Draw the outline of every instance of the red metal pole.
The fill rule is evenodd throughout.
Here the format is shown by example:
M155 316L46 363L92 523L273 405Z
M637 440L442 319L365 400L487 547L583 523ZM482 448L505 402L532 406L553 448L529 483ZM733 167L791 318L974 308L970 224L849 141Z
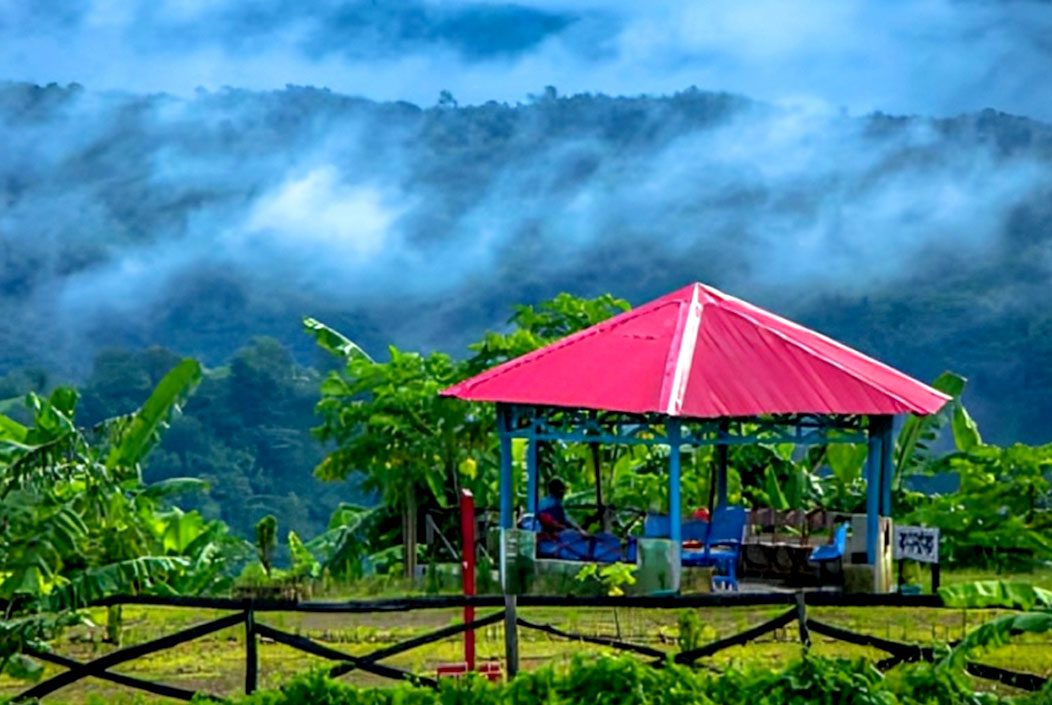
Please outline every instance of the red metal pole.
M475 531L476 527L474 499L472 493L466 489L462 489L460 499L462 546L462 575L463 591L465 596L474 596L476 592L476 553L475 548L476 542ZM464 644L465 660L468 671L475 671L475 635L474 630L469 630L464 633ZM466 625L475 620L475 611L473 606L465 606L463 618Z

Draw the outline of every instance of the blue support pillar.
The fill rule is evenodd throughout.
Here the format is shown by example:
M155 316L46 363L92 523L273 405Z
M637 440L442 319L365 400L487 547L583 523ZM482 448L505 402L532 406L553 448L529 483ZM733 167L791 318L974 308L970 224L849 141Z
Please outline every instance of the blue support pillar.
M513 508L514 500L514 491L512 467L512 454L510 428L509 410L504 404L497 404L497 424L500 447L500 482L499 486L500 496L500 527L506 529L513 528L514 518Z
M876 427L876 417L870 417L870 423L868 431L868 451L866 463L866 482L867 502L866 541L867 563L876 567L877 561L877 546L879 527L881 489L880 466L881 445L879 431Z
M666 430L669 446L669 530L672 547L673 576L672 589L677 591L680 586L680 574L682 538L681 533L681 457L680 453L681 439L681 427L679 419L669 418L666 423Z
M538 460L538 440L532 436L527 439L526 456L527 478L527 501L526 512L536 517L538 506L538 487L539 483Z

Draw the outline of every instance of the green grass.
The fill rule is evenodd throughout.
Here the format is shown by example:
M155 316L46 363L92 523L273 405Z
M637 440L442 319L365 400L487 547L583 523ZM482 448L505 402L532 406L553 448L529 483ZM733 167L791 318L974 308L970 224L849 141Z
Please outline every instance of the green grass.
M257 621L308 637L350 654L360 655L460 621L460 610L441 610L353 615L339 614L259 613ZM124 664L117 671L146 679L228 696L238 693L244 687L244 630L238 627ZM811 608L810 613L815 619L893 640L923 644L944 643L961 638L966 631L996 614L990 611L883 608ZM679 610L618 609L616 621L613 609L521 608L522 617L582 634L613 636L673 653L677 650ZM147 641L223 615L218 611L147 607L126 607L122 643L128 645ZM706 662L718 668L744 664L783 666L802 653L796 626L790 626L745 647L728 649ZM1052 677L1052 635L1023 637L981 656L984 663ZM271 688L327 662L266 640L260 644L260 687ZM568 659L579 652L614 653L610 649L563 640L520 628L521 663L524 670ZM715 608L700 610L704 641L729 636L782 613L785 607L763 608ZM91 610L89 624L70 631L54 646L57 652L79 660L91 660L116 648L104 642L106 610ZM417 673L433 673L439 664L462 660L462 639L455 637L390 658L386 663ZM95 696L112 703L135 702L126 689L90 678L70 686L45 701L80 705ZM503 628L498 624L477 632L477 649L480 660L502 660L504 652ZM881 653L812 635L814 653L821 655L883 657ZM390 682L361 672L351 672L344 680L361 685L383 685ZM26 685L3 676L0 680L0 698L20 692ZM945 576L945 584L993 577L976 573L953 573ZM1013 577L1052 587L1052 572ZM48 666L47 676L63 670ZM480 608L478 617L490 613Z

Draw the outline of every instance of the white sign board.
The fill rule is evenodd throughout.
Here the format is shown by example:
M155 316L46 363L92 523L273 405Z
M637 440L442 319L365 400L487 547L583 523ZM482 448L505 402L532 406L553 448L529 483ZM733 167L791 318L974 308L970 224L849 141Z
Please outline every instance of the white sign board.
M897 560L906 559L928 563L938 563L939 547L939 530L934 528L894 525L893 558Z

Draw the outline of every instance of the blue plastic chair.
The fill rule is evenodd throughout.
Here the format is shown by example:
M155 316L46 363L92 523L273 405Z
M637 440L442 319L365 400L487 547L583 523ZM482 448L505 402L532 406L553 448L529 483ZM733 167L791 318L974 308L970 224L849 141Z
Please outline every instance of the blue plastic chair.
M709 522L702 520L690 520L681 524L681 539L684 541L690 541L705 542L709 532Z
M578 531L570 529L559 532L557 537L558 547L557 557L563 560L580 561L591 561L591 542L589 538L580 534Z
M841 576L843 576L843 558L846 552L846 545L849 523L845 522L836 527L830 542L814 548L809 557L809 561L819 564L819 580L821 584L824 570L830 563L837 562L841 569Z
M709 522L700 520L691 520L681 524L681 538L684 543L691 542L704 544L709 533ZM681 565L689 567L693 566L704 565L704 545L697 547L688 547L685 545L681 547Z
M628 563L637 563L638 551L637 539L634 537L629 537L624 548L624 556L623 560Z
M737 591L739 587L736 572L745 531L747 515L745 508L738 506L720 507L713 513L704 547L700 555L690 557L690 564L706 567L711 566L717 570L712 579L714 588L723 588Z
M670 520L667 515L653 514L647 514L644 519L644 538L669 538L671 533L670 528ZM709 523L703 520L692 519L681 523L681 540L704 542L708 534Z
M652 514L647 514L644 519L644 537L649 538L669 538L670 534L670 521L668 515Z
M612 563L621 561L624 557L620 539L615 535L608 533L601 532L595 534L592 538L592 557L595 562L604 563Z

